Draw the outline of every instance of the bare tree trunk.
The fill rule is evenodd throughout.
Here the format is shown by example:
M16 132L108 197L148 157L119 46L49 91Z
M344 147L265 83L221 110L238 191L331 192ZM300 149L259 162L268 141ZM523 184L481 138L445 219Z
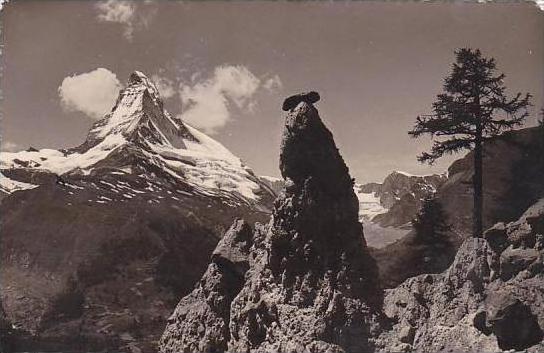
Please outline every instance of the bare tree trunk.
M477 238L482 237L483 231L483 161L481 128L479 128L475 139L474 160L473 190L473 237Z

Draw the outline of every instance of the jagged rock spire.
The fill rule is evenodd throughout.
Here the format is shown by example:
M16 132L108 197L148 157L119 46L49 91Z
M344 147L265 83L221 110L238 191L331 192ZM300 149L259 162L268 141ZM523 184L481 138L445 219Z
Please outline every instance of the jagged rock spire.
M358 202L353 190L353 183L346 166L336 147L331 132L325 127L312 103L302 101L287 114L280 158L280 168L286 183L285 190L276 201L272 219L267 227L254 233L248 259L248 268L239 291L230 304L229 320L229 328L225 340L210 340L203 332L208 332L207 322L213 321L212 316L182 323L171 322L166 331L160 347L162 352L172 352L176 350L195 351L204 347L209 351L255 352L310 351L314 352L367 351L372 348L370 330L377 325L376 313L371 308L380 299L375 262L367 252L361 225L358 221ZM200 294L198 285L193 293L181 301L175 312L189 312L194 305L191 300ZM187 328L199 324L203 326L199 333ZM206 301L215 300L213 296L207 296Z
M297 274L311 273L312 281L316 281L328 271L334 273L342 271L338 276L351 276L350 271L358 272L350 281L351 289L364 290L358 287L359 278L367 284L373 280L373 267L370 263L368 268L364 268L362 253L366 245L361 225L358 220L358 201L353 189L353 182L348 169L338 151L331 133L322 122L315 107L307 103L303 102L287 115L280 157L280 169L287 186L285 192L276 202L274 213L270 262L273 273L281 272L284 279Z
M335 145L331 132L326 128L313 104L301 102L287 114L280 157L280 169L286 181L285 190L276 201L270 227L263 242L258 241L252 256L255 260L246 276L246 284L231 305L231 317L229 351L312 351L316 352L345 351L368 351L373 346L369 338L370 322L375 323L371 306L379 306L380 297L375 262L367 252L361 225L358 221L358 204L349 172Z

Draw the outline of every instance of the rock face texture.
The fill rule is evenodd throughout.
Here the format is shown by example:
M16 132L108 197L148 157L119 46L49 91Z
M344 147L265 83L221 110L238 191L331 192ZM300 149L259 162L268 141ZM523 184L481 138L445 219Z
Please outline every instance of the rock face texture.
M170 318L161 343L163 351L176 352L203 352L226 351L229 337L230 303L239 292L244 282L244 276L249 266L249 251L253 241L253 232L251 228L245 221L237 220L225 234L213 253L211 263L191 294L183 298Z
M0 276L2 300L8 319L29 337L25 346L17 349L28 351L93 351L154 352L169 316L182 295L189 293L208 265L208 257L225 231L238 216L252 223L269 219L275 194L238 158L217 142L165 112L155 85L141 73L135 72L121 92L113 110L94 125L83 145L67 150L32 150L0 154L0 190L7 192L0 205L1 253Z
M310 104L302 102L287 114L282 144L280 163L281 172L286 181L285 190L276 201L271 221L266 227L255 232L248 257L248 268L239 291L230 304L229 315L206 314L204 319L182 322L180 313L190 312L192 307L207 307L222 290L212 290L205 300L201 294L203 283L207 283L217 261L213 259L207 273L194 291L180 302L161 340L160 352L193 351L203 348L208 351L281 352L311 351L316 352L360 352L374 349L373 339L379 330L381 294L376 281L377 272L374 260L368 255L361 225L358 221L358 201L353 190L353 182L328 130L320 120L317 110ZM202 323L200 329L192 329L198 322ZM224 327L228 319L228 334ZM222 327L221 333L217 333L216 327ZM215 252L223 252L220 246Z
M7 353L11 352L13 348L14 333L11 324L7 318L0 298L0 352Z
M507 222L514 221L520 217L526 209L544 196L544 134L544 129L537 127L507 132L485 143L483 164L484 176L484 229L492 226L498 222ZM471 179L473 174L473 156L471 152L464 157L454 162L448 169L448 179L437 193L437 197L443 205L458 236L462 238L469 236L471 227L472 191Z
M542 227L544 220L544 199L527 210L519 220L506 225L500 224L487 231L484 239L467 239L460 248L451 266L443 274L418 276L409 279L396 288L386 291L384 303L384 312L392 321L392 330L383 333L381 339L387 350L428 352L449 351L476 351L527 350L532 353L544 350L542 329L544 325L544 296L541 291L544 286L544 245Z

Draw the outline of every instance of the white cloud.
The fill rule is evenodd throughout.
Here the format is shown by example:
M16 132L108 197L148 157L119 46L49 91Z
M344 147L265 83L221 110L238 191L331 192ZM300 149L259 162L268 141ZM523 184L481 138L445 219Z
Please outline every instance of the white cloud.
M90 72L64 78L58 90L62 106L69 111L80 111L94 119L100 119L105 114L110 111L114 104L121 88L121 85L115 74L104 68L99 68Z
M544 11L544 0L525 0L534 2L539 9ZM495 3L498 1L496 0L476 0L478 3L483 4L491 3Z
M123 33L125 37L129 41L133 39L134 31L138 28L147 27L156 13L156 7L152 6L154 1L143 1L143 2L124 0L108 0L97 3L96 7L98 11L98 20L105 22L109 22L121 24L123 27Z
M0 0L0 11L2 11L6 3L7 5L8 1L8 0Z
M7 152L14 152L20 149L19 145L10 141L6 140L3 140L1 143L0 147L0 151Z
M160 94L163 99L167 99L172 97L175 95L176 91L173 81L164 77L157 75L152 75L151 79L155 84Z
M109 0L107 1L98 3L96 6L98 10L98 20L106 22L112 22L122 24L124 28L124 34L127 39L132 39L134 28L133 21L135 17L135 2L118 0Z
M180 117L188 123L209 133L214 133L220 128L227 124L231 117L229 109L229 103L233 103L241 110L249 110L254 109L255 105L253 97L256 92L261 85L261 80L244 66L220 66L215 68L213 75L209 78L195 84L180 84L180 96L184 110Z
M272 77L265 80L263 84L264 88L271 92L281 89L283 86L283 84L279 76L277 74Z
M129 1L115 0L109 0L107 1L98 3L97 7L99 11L99 19L105 21L123 23L129 23L133 19L135 10L134 4Z

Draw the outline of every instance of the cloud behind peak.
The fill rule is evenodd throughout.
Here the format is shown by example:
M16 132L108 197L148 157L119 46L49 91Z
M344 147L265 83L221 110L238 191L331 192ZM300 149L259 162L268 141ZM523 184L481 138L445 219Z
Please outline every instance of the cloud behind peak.
M232 104L236 106L239 110L251 112L256 105L254 97L257 91L262 87L269 90L282 84L278 77L274 75L275 83L264 81L258 77L243 65L222 65L215 68L212 74L206 79L190 83L181 82L179 94L182 103L183 111L180 118L190 124L210 134L216 133L218 129L224 127L231 119Z
M98 68L94 70L86 73L65 77L58 89L61 105L66 111L79 111L84 113L92 119L100 119L112 108L122 86L116 75L107 69L103 68Z

